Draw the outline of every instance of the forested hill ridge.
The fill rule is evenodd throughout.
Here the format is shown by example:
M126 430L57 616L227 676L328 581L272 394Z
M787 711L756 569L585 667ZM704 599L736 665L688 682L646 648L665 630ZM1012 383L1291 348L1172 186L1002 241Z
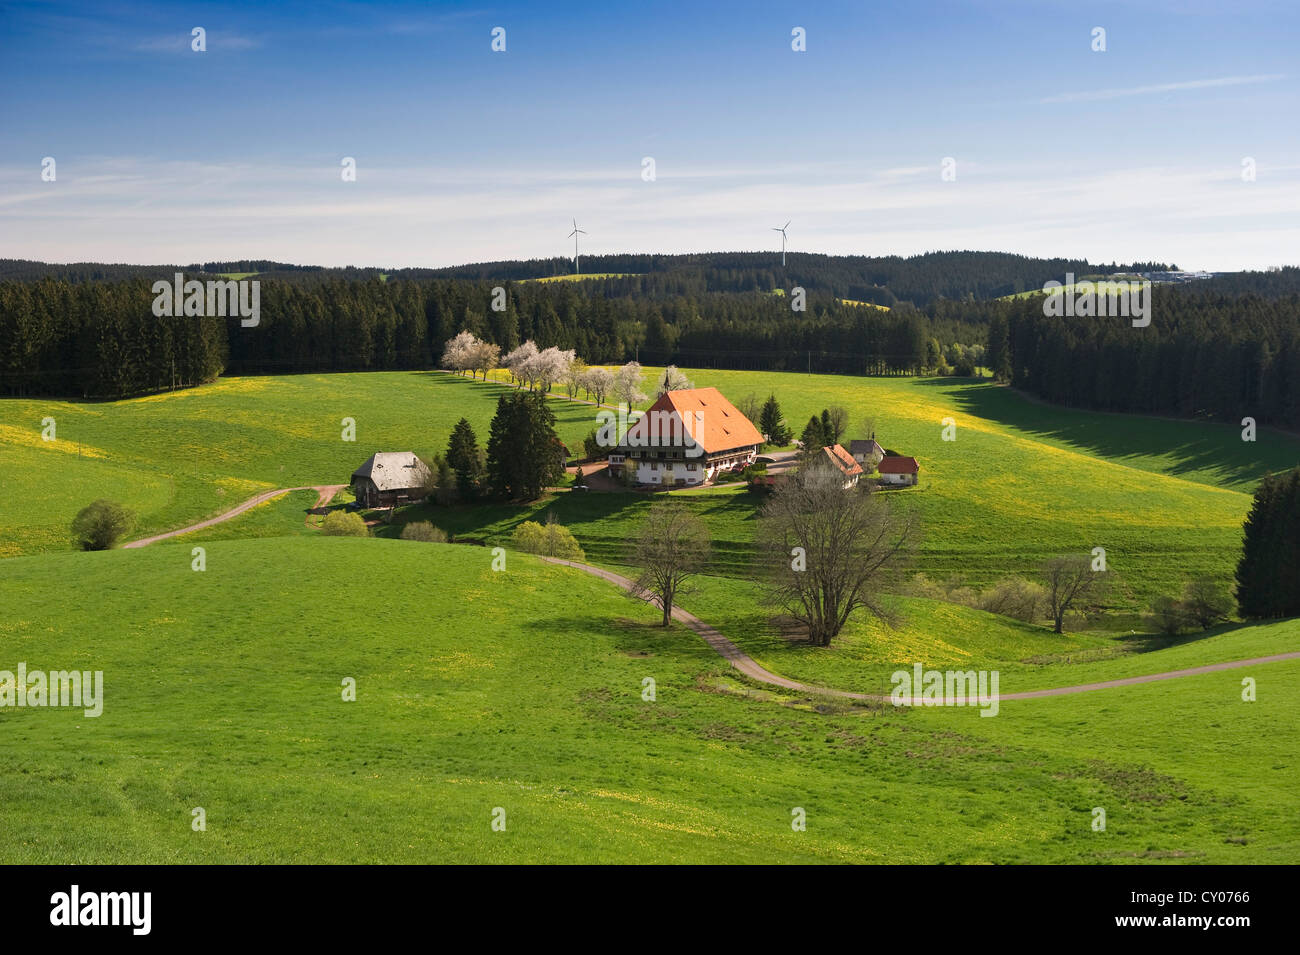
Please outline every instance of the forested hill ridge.
M909 256L866 257L790 252L784 269L776 252L727 252L677 255L643 254L592 255L581 258L582 270L599 285L602 296L660 299L717 292L768 292L797 286L845 299L892 307L902 302L922 306L937 300L988 299L1042 288L1048 280L1062 281L1065 275L1110 275L1122 272L1176 270L1166 263L1098 264L1082 259L1042 259L1002 252L948 251ZM310 284L339 279L452 279L491 282L523 281L572 275L572 259L554 258L479 263L439 269L333 268L252 260L150 266L94 263L56 264L0 258L0 280L30 281L46 278L77 282L169 277L178 270L196 277L255 274L260 278Z

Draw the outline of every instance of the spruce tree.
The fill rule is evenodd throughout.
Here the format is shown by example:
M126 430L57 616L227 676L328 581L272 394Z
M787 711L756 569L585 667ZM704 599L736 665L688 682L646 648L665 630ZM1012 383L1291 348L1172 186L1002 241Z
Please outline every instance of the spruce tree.
M482 477L483 465L477 439L472 427L466 418L461 418L454 428L448 443L446 459L455 472L457 488L463 499L470 499L475 495Z
M555 419L544 394L521 391L501 396L491 425L487 449L487 468L489 483L493 491L500 496L513 499L536 500L546 487L558 483L563 472L562 444L554 427Z

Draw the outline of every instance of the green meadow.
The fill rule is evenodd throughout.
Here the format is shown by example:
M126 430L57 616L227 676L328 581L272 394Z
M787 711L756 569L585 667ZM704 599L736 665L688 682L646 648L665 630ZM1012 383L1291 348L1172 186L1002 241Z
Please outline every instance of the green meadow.
M520 280L526 282L552 283L557 282L568 282L627 277L634 273L577 273L571 274L550 276Z
M470 418L484 441L501 387L435 372L222 378L210 386L112 403L17 400L0 402L0 472L28 488L23 496L7 492L0 504L0 557L68 548L67 526L78 509L98 497L110 497L132 508L140 517L137 536L183 526L224 511L266 489L349 482L351 472L376 450L409 450L425 456L444 449L452 428L461 415ZM595 424L589 405L555 403L561 438L576 445ZM41 440L42 419L54 417L56 441ZM344 418L355 422L355 441L344 441Z
M1236 426L1111 415L1047 407L984 380L881 378L696 370L688 372L698 386L715 385L732 399L775 392L794 429L827 405L844 405L853 423L871 419L884 446L919 459L921 487L891 493L891 500L918 513L923 529L914 569L933 578L983 586L1011 572L1031 575L1048 556L1104 548L1117 582L1110 600L1115 609L1139 610L1198 573L1230 578L1254 482L1266 471L1286 469L1300 460L1300 440L1264 429L1255 443L1242 442ZM352 470L376 449L407 449L426 455L443 448L455 420L467 416L484 441L502 383L432 372L223 379L208 387L115 403L19 400L0 403L0 471L21 478L25 492L0 497L1 553L9 556L67 549L67 524L82 505L101 495L119 500L140 514L137 536L193 523L270 488L346 482ZM452 532L492 542L506 542L515 525L552 508L595 560L613 564L626 559L628 529L642 519L650 498L629 493L551 496L533 505L411 509L400 519L428 519ZM757 500L746 490L673 493L707 521L715 542L715 573L742 578L750 576ZM574 449L596 424L593 406L554 397L560 435ZM40 440L41 420L55 418L57 441ZM342 440L345 418L355 422L355 442ZM865 426L851 423L850 437Z
M103 670L103 714L95 719L69 708L1 708L0 859L7 863L232 862L678 862L1057 863L1208 862L1294 863L1300 859L1300 800L1289 742L1300 732L1300 661L1063 697L1002 702L997 718L982 718L976 708L909 709L839 703L742 684L691 630L652 626L655 611L591 576L513 553L497 572L485 547L288 536L208 542L205 572L192 571L189 541L95 554L47 554L0 561L4 668ZM1293 623L1256 628L1261 644L1294 642ZM1185 661L1174 647L1143 655L1150 673ZM973 630L949 635L953 649L980 653ZM1240 700L1242 675L1258 680L1258 702ZM192 830L192 810L203 808L207 831ZM1128 658L1097 663L1098 672L1126 667ZM1096 807L1106 810L1106 830L1091 827ZM794 810L806 812L806 832L791 827ZM355 680L356 701L342 699L347 679ZM1020 675L1006 675L1001 691L1012 692Z

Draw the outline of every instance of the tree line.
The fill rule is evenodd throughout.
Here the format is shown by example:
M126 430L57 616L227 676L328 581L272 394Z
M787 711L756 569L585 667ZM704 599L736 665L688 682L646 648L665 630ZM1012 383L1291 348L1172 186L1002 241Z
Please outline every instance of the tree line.
M574 350L592 364L617 364L636 359L659 364L688 364L706 353L708 366L869 374L911 374L926 366L929 340L976 342L984 330L906 309L891 312L843 303L835 297L808 293L805 311L794 311L788 296L765 293L711 293L657 301L604 297L570 283L491 283L451 280L331 279L311 284L269 279L260 281L260 320L256 327L243 327L239 318L155 317L149 278L80 283L57 279L0 282L0 386L5 394L116 398L208 382L223 373L235 375L428 368L436 364L450 339L464 330L508 355L529 339L542 349Z
M1300 294L1273 298L1251 295L1229 297L1181 287L1156 287L1152 290L1151 321L1147 327L1134 327L1129 317L1056 318L1043 315L1042 297L979 304L965 309L964 316L988 322L984 363L1011 384L1052 403L1102 410L1203 418L1239 422L1245 417L1291 429L1300 427Z

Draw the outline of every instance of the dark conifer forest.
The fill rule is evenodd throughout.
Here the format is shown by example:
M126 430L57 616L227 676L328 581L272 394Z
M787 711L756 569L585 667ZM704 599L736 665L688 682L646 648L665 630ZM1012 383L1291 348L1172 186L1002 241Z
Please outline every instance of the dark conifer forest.
M1069 406L1238 421L1248 415L1259 423L1300 428L1300 269L1231 274L1153 290L1151 325L1138 329L1126 318L1057 318L1044 316L1041 297L1001 298L1063 277L1171 269L1166 263L1101 264L993 253L953 252L888 258L791 254L786 271L772 254L628 255L583 258L584 271L600 276L582 281L530 281L571 272L569 259L489 263L437 270L334 269L259 261L143 266L0 261L0 389L4 394L115 398L198 384L229 375L428 368L437 364L445 342L464 328L508 351L526 340L573 349L588 363L642 363L866 375L914 374L931 369L932 344L986 347L982 363L1001 379L1045 400ZM254 273L260 284L260 323L244 328L238 318L155 317L152 282L171 279L177 270L198 281ZM795 287L805 291L806 309L793 310Z

